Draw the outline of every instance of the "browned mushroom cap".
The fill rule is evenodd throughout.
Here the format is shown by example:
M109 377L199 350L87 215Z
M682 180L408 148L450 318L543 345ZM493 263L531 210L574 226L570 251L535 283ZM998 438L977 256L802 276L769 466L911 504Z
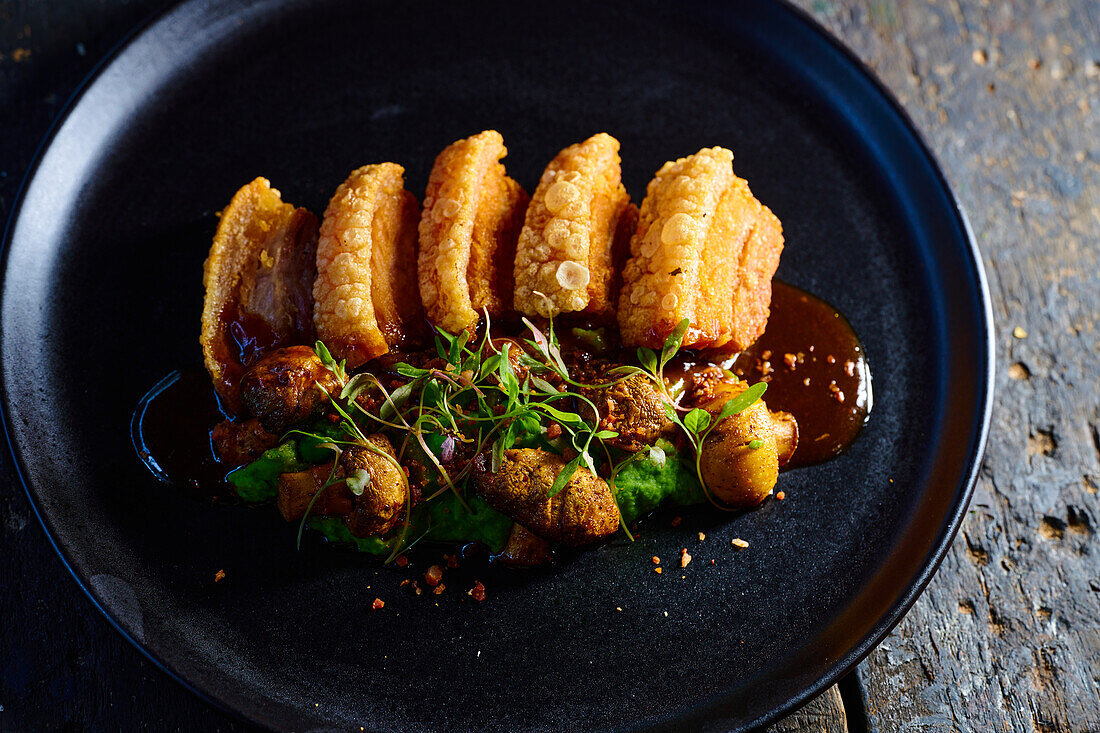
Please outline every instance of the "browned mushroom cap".
M643 375L637 374L610 386L582 391L594 403L599 411L599 429L615 431L618 435L604 442L629 452L635 452L651 447L660 438L675 432L675 425L664 410L665 399L658 391L652 380Z
M301 520L308 508L312 516L344 516L353 510L353 496L341 482L324 487L332 473L333 463L329 463L298 472L281 474L278 480L277 507L287 522Z
M585 468L578 468L569 481L554 497L547 498L550 488L566 463L560 456L539 449L512 449L505 451L501 469L495 473L484 471L479 474L477 482L478 493L491 506L546 540L573 545L581 545L595 542L615 532L619 525L618 508L606 482Z
M240 398L243 405L251 414L260 419L264 428L273 433L282 433L292 424L310 415L322 402L326 402L331 394L338 394L343 385L339 380L322 362L310 346L294 346L274 351L249 368L240 379Z
M520 524L514 523L505 546L499 557L502 562L510 567L535 567L547 564L551 561L550 547L546 540L528 530Z
M771 413L761 399L741 412L724 418L715 425L704 442L700 456L700 467L703 479L713 495L730 506L745 507L757 505L772 491L777 480L779 466L789 460L797 445L797 424L793 416L784 412ZM716 416L724 405L748 387L744 382L721 382L714 387L712 398L699 406Z
M313 341L312 298L318 225L315 217L306 210L281 201L280 193L265 178L258 178L238 190L221 216L204 269L205 294L201 338L205 364L220 397L231 411L240 411L236 384L245 368L272 348Z
M367 437L369 447L355 446L345 449L340 458L339 465L346 478L346 484L355 495L355 507L348 517L348 529L358 537L383 534L396 525L409 498L408 484L403 472L395 463L397 454L386 436L374 434ZM378 452L385 453L392 461L382 456Z

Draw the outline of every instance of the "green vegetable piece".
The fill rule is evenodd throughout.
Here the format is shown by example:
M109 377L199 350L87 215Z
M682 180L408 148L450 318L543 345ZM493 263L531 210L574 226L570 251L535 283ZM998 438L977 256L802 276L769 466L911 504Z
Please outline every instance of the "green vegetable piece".
M239 497L248 502L258 503L272 500L276 497L278 478L281 473L300 471L305 469L309 464L300 459L295 440L288 440L275 447L268 450L259 458L251 463L232 471L226 478Z
M336 517L316 517L308 520L308 526L324 535L330 542L355 546L359 551L377 555L384 555L390 551L393 538L385 538L378 536L371 536L363 538L357 537L351 533L343 519Z
M512 519L493 509L479 497L473 496L466 499L473 513L467 511L453 493L447 493L426 505L428 529L426 539L444 542L481 542L495 552L502 551L511 530Z
M615 477L616 496L623 522L629 523L653 510L661 503L667 501L681 505L691 505L703 503L706 499L692 466L687 462L678 458L672 445L662 440L647 458L629 462Z
M607 350L608 346L606 342L603 328L593 329L586 329L574 326L571 330L573 335L579 340L597 351L602 352Z

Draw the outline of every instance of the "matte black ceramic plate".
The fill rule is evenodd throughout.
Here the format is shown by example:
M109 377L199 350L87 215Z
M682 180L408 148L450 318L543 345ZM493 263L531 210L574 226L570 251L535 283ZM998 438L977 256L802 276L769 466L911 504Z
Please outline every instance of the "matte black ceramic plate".
M282 728L559 729L686 725L738 729L775 716L808 699L860 659L895 624L929 579L954 534L969 495L984 439L991 384L990 317L981 268L963 217L931 156L896 105L853 59L809 21L783 5L761 1L683 8L627 3L504 4L297 2L236 3L196 0L167 13L117 53L86 87L44 148L7 234L2 312L4 394L8 435L34 506L79 583L132 641L202 696L255 721ZM197 362L202 265L219 210L242 183L264 174L292 201L318 212L349 170L368 161L395 160L407 167L409 189L422 192L435 153L454 139L491 127L501 131L509 147L508 170L530 190L555 151L600 130L621 140L624 178L635 201L660 163L714 144L735 150L735 168L784 222L787 246L778 276L838 305L863 339L874 374L875 408L868 428L849 452L833 462L783 475L787 499L738 516L693 515L676 528L654 521L636 544L615 541L547 572L493 576L486 603L462 602L460 588L432 600L397 592L400 574L354 554L295 548L291 531L272 511L204 504L155 481L133 455L128 432L129 413L143 392L172 369ZM673 556L684 545L700 560L682 572L653 573L651 555ZM739 535L752 547L735 554L729 540ZM383 613L368 610L376 595L387 601Z

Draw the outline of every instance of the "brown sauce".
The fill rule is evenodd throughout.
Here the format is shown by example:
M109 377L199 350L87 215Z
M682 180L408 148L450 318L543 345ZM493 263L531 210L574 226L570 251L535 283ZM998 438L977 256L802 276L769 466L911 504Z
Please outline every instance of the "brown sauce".
M229 469L217 463L209 438L211 428L225 417L220 408L208 374L201 366L171 373L149 391L139 403L132 417L131 434L134 447L139 457L151 472L160 480L180 486L207 497L229 494L224 479Z
M665 376L670 385L685 383L689 386L692 375L718 365L750 383L762 381L769 383L764 398L769 410L790 412L796 418L799 430L798 447L785 469L823 462L843 452L856 438L867 419L872 403L870 373L862 346L848 321L828 303L793 286L774 280L770 317L764 334L748 350L711 361L697 358L688 353L671 361L665 368Z
M798 288L776 281L773 285L770 317L764 334L750 348L738 355L731 368L734 373L750 382L765 381L769 384L764 397L769 409L786 411L794 415L799 427L798 446L788 467L809 465L827 460L844 451L855 439L866 422L872 406L871 375L863 347L848 321L830 304Z

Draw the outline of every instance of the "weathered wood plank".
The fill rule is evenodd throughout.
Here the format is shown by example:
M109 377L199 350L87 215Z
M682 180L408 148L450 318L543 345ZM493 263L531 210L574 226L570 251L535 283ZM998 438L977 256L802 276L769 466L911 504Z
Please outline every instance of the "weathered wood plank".
M767 728L765 733L848 733L844 704L837 686L833 685L819 696L797 711Z
M983 252L994 303L998 365L996 409L987 456L972 507L946 561L922 598L890 637L860 667L870 730L1100 731L1100 560L1095 531L1100 509L1100 335L1096 330L1100 307L1100 4L1089 0L1028 2L952 0L865 3L861 0L797 0L871 66L899 98L929 140L969 215Z

